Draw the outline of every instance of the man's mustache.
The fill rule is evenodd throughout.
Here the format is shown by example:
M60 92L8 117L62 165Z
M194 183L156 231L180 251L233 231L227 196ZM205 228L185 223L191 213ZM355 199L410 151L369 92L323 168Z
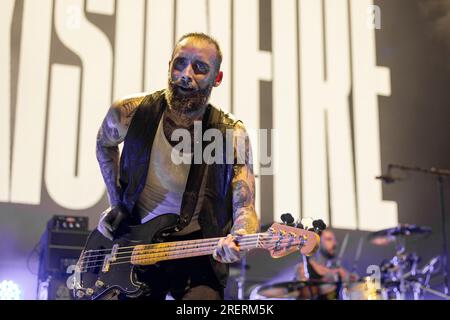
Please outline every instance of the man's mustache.
M211 87L207 87L202 89L193 87L194 86L184 86L178 81L171 81L169 82L170 88L170 92L171 90L174 95L174 96L180 99L193 98L202 98L209 97L211 91ZM186 90L183 93L180 89L181 88Z
M175 88L178 87L182 87L180 88L187 89L196 90L196 88L190 84L185 81L181 80L177 81L170 81L170 85Z

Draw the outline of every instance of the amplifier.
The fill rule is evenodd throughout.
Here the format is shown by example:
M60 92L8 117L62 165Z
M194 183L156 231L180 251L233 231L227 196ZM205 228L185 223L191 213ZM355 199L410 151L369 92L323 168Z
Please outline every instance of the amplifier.
M88 228L88 224L89 220L88 217L80 217L68 216L56 215L48 221L47 225L47 229L56 230L71 230L86 231Z
M66 271L67 267L76 263L86 242L88 236L90 232L86 230L85 231L69 230L47 230L46 235L46 246L44 249L45 255L45 269L47 273L60 273Z
M61 289L59 284L64 284L66 278L71 275L66 273L67 268L72 265L76 264L90 232L88 229L88 217L83 217L65 216L57 215L48 221L46 230L42 236L40 243L41 247L39 269L38 277L39 282L47 282L48 294L48 299L55 299L57 292L61 293Z
M41 239L41 260L39 274L46 278L49 273L65 273L68 266L75 264L85 244L90 231L87 230L88 222L88 217L54 216L47 224L47 228Z

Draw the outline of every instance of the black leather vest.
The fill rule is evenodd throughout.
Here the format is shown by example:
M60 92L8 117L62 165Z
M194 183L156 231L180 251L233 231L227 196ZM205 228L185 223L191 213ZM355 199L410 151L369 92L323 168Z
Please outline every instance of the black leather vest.
M209 128L215 128L221 130L223 138L223 153L224 161L220 164L198 164L192 163L189 172L185 191L182 198L180 217L176 230L180 230L187 226L191 220L195 210L202 180L205 173L205 185L203 202L199 216L199 223L204 238L218 237L225 236L229 233L233 223L232 214L232 194L231 181L233 177L233 164L226 164L225 157L226 153L225 130L233 128L237 122L224 112L208 104L202 124L203 132ZM164 89L146 96L134 115L126 136L121 156L120 169L120 183L122 191L122 204L135 216L135 205L146 183L148 169L152 147L157 128L167 104L164 94ZM220 283L225 287L228 275L228 265L219 263L210 257L213 268ZM207 143L203 142L203 149Z

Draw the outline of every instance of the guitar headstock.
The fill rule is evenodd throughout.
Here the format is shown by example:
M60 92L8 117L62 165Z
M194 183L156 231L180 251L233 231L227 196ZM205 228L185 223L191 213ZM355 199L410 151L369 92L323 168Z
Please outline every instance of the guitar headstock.
M274 223L261 238L261 246L270 252L270 253L273 258L277 258L285 256L298 250L303 254L309 256L315 253L315 251L319 248L320 238L318 234L314 232L278 223Z

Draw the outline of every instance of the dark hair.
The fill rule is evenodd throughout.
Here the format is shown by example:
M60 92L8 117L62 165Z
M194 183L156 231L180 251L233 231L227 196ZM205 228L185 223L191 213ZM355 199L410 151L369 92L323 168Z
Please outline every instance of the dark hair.
M185 39L189 38L193 38L198 40L202 40L207 42L210 44L214 45L216 49L216 71L218 72L220 69L221 64L222 60L222 53L219 45L217 41L212 37L204 33L198 32L191 32L193 33L188 33L183 35L177 42L175 46L175 48L177 47L179 43Z

